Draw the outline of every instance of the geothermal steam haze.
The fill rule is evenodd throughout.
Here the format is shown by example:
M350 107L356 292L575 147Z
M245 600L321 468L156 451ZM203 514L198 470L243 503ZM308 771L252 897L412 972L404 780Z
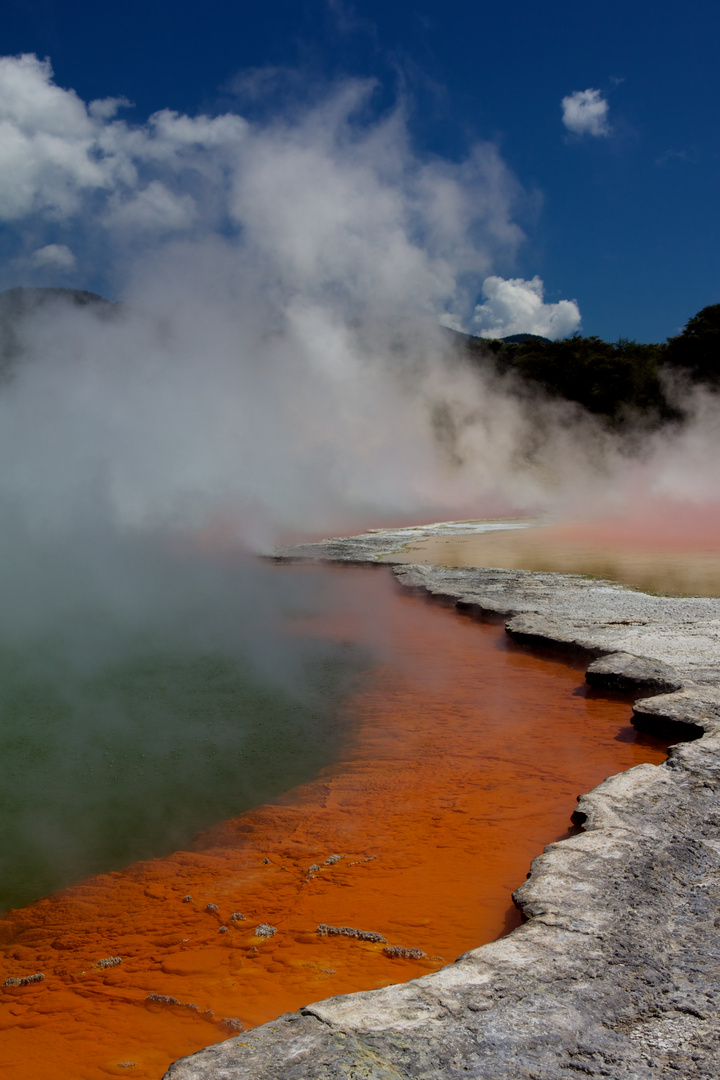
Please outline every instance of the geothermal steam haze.
M189 117L165 109L139 125L119 118L128 105L122 98L83 103L73 91L54 86L50 64L30 56L0 59L0 116L4 160L0 215L15 231L18 251L7 283L83 284L102 276L124 304L112 317L59 305L45 307L22 328L25 353L0 401L4 492L25 510L29 528L77 527L99 516L121 529L220 527L254 547L267 546L286 530L328 531L416 516L480 514L485 510L572 505L639 481L625 449L567 406L528 401L456 363L440 323L488 334L502 328L568 332L579 325L575 302L543 303L540 278L503 280L494 271L509 264L524 235L514 219L527 200L492 144L478 144L461 163L416 156L407 133L403 103L379 118L372 113L373 84L349 79L253 123L236 114ZM255 72L238 83L249 98L276 91L274 72ZM665 465L650 471L650 483L663 485ZM642 484L654 451L646 446ZM485 304L475 304L484 282Z
M693 422L677 433L646 440L641 452L615 439L569 406L533 399L470 369L454 355L445 326L484 328L575 329L580 315L573 301L545 304L540 279L503 278L524 235L515 220L526 199L494 146L478 144L461 163L416 156L407 134L403 103L379 118L372 111L373 84L348 80L253 123L237 115L187 117L165 109L142 125L121 119L127 103L116 98L84 104L73 91L54 86L50 64L26 56L0 60L0 217L17 245L4 282L87 287L102 279L117 307L46 302L16 326L21 347L0 387L0 541L0 665L3 670L3 762L15 779L4 786L10 874L21 853L30 853L10 896L25 898L77 875L182 843L193 830L311 775L333 741L329 705L361 658L340 662L334 646L311 647L282 633L278 617L317 610L320 580L222 560L239 545L263 551L288 534L331 532L404 520L548 508L560 510L636 498L638 492L716 498L717 409L696 391ZM276 76L255 72L242 86L257 97ZM273 758L279 742L286 750L284 767Z
M74 284L102 274L124 304L112 319L89 310L45 309L24 327L26 354L3 398L4 484L44 529L52 522L102 513L124 528L160 523L196 527L220 514L251 543L269 543L277 529L337 530L352 522L482 509L483 499L532 502L567 456L563 439L546 445L529 476L517 463L526 450L524 410L517 401L447 360L450 347L438 321L461 327L470 318L480 282L511 258L523 235L512 214L524 197L493 145L478 145L461 164L416 157L409 142L402 105L379 119L371 115L372 84L351 80L262 122L250 123L238 115L186 117L165 109L140 126L117 118L126 103L115 99L85 104L71 91L54 86L49 64L29 56L0 60L0 96L5 154L0 214L15 229L21 249L12 268L27 281ZM537 319L550 318L535 290Z

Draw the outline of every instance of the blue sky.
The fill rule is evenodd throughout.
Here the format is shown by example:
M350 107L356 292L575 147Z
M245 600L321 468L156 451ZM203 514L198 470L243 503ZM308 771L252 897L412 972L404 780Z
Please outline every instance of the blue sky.
M140 125L161 108L192 116L237 113L265 126L351 77L374 78L378 84L354 122L370 126L402 100L416 161L463 162L476 142L494 144L507 172L506 189L512 193L512 220L525 238L498 246L484 272L503 279L543 279L545 304L576 300L584 333L658 341L674 333L702 306L720 301L720 231L718 218L720 67L717 61L720 9L710 2L582 5L560 2L499 4L420 0L414 3L267 0L263 5L215 0L196 2L49 0L5 0L0 55L34 54L50 58L57 86L75 91L83 101L124 96L133 106L122 110L127 121ZM15 211L4 227L5 286L19 280L113 289L98 250L75 243L70 222ZM567 114L571 129L563 121L562 99L581 104ZM481 304L482 273L473 287ZM591 89L595 97L572 98Z

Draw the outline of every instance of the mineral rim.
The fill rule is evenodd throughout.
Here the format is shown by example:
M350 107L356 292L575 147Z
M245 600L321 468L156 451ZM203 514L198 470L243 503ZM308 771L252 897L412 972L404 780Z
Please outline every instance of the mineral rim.
M720 599L655 597L603 582L568 575L406 564L393 569L400 583L483 617L503 618L509 634L528 644L585 650L591 659L586 679L596 687L635 689L641 695L634 708L638 727L676 732L681 739L662 766L642 765L608 779L580 799L574 816L583 832L549 846L533 860L528 879L513 896L527 920L507 937L470 951L440 971L401 985L326 999L173 1063L165 1080L280 1080L348 1078L385 1080L475 1077L490 1080L567 1080L571 1076L720 1078ZM385 531L284 550L282 557L371 562L393 553L393 535Z

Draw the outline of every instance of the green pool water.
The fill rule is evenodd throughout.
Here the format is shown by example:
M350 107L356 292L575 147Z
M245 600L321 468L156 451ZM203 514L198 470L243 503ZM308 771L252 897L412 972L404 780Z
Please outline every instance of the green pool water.
M111 589L79 588L87 575L69 575L75 586L63 590L63 600L15 635L6 621L0 640L0 909L21 905L84 877L177 849L203 828L267 800L309 778L335 757L344 737L339 706L368 659L346 644L286 632L288 620L322 610L329 602L322 570L300 573L256 563L225 567L209 566L206 560L161 557L157 551L138 575L123 576L122 605Z

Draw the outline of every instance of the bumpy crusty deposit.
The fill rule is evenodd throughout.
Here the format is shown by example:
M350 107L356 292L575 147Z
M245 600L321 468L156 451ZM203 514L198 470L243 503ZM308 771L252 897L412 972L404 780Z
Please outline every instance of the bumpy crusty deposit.
M472 1076L492 1080L566 1080L571 1076L642 1077L720 1077L720 600L670 599L630 592L610 584L561 575L403 565L395 570L401 584L423 589L461 607L507 618L508 633L528 642L581 647L595 656L587 677L596 686L634 686L651 693L634 706L643 726L674 722L703 737L674 747L664 766L642 765L609 779L579 801L577 813L583 833L547 847L514 897L529 921L505 938L471 951L442 970L403 985L327 999L173 1064L167 1080L284 1080L351 1077L379 1080ZM363 561L377 557L372 536L295 549L293 555Z

